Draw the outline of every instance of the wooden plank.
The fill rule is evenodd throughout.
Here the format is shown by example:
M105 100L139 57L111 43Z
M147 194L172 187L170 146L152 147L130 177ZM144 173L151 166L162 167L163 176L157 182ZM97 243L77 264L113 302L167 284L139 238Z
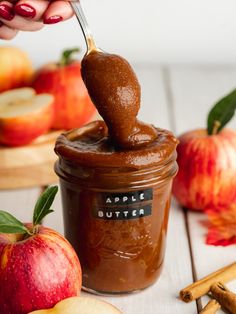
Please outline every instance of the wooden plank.
M56 159L56 155L54 152L54 142L61 132L62 131L53 131L49 133L41 136L32 143L26 146L16 147L4 147L0 145L0 189L11 189L35 187L53 183L56 179L56 176L53 170L53 166Z
M41 190L40 188L33 188L29 189L23 189L7 191L0 191L0 209L3 210L7 211L13 215L18 219L23 222L31 222L32 220L33 215L33 211L36 200L40 194Z
M212 105L221 97L236 87L235 79L236 75L236 67L183 67L172 67L169 74L172 88L172 93L177 132L179 134L185 131L200 127L205 127L207 114ZM191 241L193 255L197 278L199 279L217 269L235 261L235 246L225 248L219 247L208 246L204 243L205 239L206 230L200 222L205 216L199 213L189 212L188 219ZM236 118L228 126L236 130ZM228 285L236 291L236 282ZM201 299L204 305L209 298L205 297ZM223 311L218 312L223 314Z
M217 100L232 90L236 88L236 67L192 67L181 67L176 66L171 68L170 77L170 81L172 88L172 94L174 102L174 114L176 118L176 128L178 134L194 128L202 128L206 127L207 114L212 106L216 103ZM234 119L227 125L235 129L236 129L236 119Z
M169 118L168 105L167 103L165 86L163 80L163 73L160 68L157 67L157 65L147 65L135 65L135 71L138 77L141 87L142 95L140 112L138 117L145 122L147 122L159 127L164 128L171 129L171 126Z
M206 245L205 242L206 234L207 230L202 226L202 222L207 220L205 214L191 212L188 217L191 234L191 240L194 257L194 261L195 265L197 278L199 279L209 274L214 271L234 262L235 262L236 258L236 250L235 245L230 246L226 247L218 247ZM236 293L236 280L228 284L229 288ZM209 298L205 296L202 300L202 303L205 304L209 301ZM219 313L224 313L223 311L219 311Z

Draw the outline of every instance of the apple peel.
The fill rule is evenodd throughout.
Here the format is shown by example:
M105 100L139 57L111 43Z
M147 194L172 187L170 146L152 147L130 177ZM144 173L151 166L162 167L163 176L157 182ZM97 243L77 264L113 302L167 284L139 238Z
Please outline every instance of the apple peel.
M83 314L122 314L122 312L115 307L109 303L98 299L97 298L83 297L73 297L62 300L58 303L51 309L39 310L28 313L31 314Z
M80 294L82 281L81 266L77 255L70 243L61 235L57 232L41 225L44 218L53 211L51 207L58 190L58 186L51 186L44 191L37 201L34 208L32 223L24 223L19 220L8 212L0 210L0 314L25 314L41 308L51 308L60 301Z
M47 132L51 128L54 116L54 109L53 105L54 99L53 95L49 94L43 94L37 95L34 89L30 88L18 88L20 89L11 90L0 94L0 143L4 145L13 146L19 146L28 144L41 135Z
M59 62L55 62L44 66L37 72L32 83L32 86L38 94L47 93L54 95L54 117L52 125L52 129L64 130L68 130L80 127L90 121L95 113L96 109L91 100L84 84L80 73L81 69L81 63L73 58L74 53L78 52L77 48L64 51Z
M207 124L207 128L194 130L186 132L179 137L180 144L177 148L177 162L179 166L179 171L173 182L173 193L181 205L189 209L205 211L203 210L208 207L227 206L236 200L236 182L235 178L236 174L236 134L235 130L225 129L225 125L232 119L236 110L236 89L229 94L218 101L208 114Z

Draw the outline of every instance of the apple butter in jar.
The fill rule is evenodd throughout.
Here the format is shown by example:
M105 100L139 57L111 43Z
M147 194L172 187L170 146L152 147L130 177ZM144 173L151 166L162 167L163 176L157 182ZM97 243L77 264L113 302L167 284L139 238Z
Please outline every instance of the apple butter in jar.
M84 57L82 64L82 75L90 96L104 121L95 121L79 129L75 129L59 136L56 143L55 150L59 158L54 168L60 179L64 217L65 235L75 249L80 259L83 276L83 289L94 293L111 294L129 293L143 289L155 282L161 271L164 258L166 238L172 181L177 172L176 153L177 140L171 132L143 123L137 119L140 103L140 87L136 76L128 62L119 56L93 51Z

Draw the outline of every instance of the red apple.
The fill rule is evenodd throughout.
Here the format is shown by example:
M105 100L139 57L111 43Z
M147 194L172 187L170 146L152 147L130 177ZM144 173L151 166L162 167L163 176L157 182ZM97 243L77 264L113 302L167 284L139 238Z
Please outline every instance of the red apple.
M51 229L40 226L36 234L25 239L18 235L0 235L0 260L1 264L0 277L0 314L14 314L27 313L36 309L47 308L51 307L61 300L71 296L75 296L79 295L81 287L81 271L78 258L71 246L61 235Z
M29 143L39 136L47 132L51 127L54 115L53 102L53 96L48 94L36 95L35 91L31 88L21 88L19 89L11 90L0 94L0 143L9 146L17 146L24 145Z
M54 103L55 113L54 121L52 127L55 129L68 129L77 128L88 122L94 114L96 110L90 99L86 88L81 77L81 73L80 72L81 66L80 62L71 60L71 56L73 52L78 51L78 49L74 49L69 51L64 52L60 62L49 64L40 69L36 75L32 85L38 93L49 93L54 95L55 99Z
M216 135L208 135L206 129L200 129L188 132L179 137L180 144L177 148L178 157L177 160L179 167L179 171L173 182L173 192L178 201L185 207L198 210L202 210L209 206L224 206L233 202L236 198L236 132L229 129L224 129Z
M25 52L20 49L16 47L11 47L1 46L0 49L0 92L7 90L24 86L28 85L32 79L33 70L32 63L28 56Z
M46 191L36 205L36 210L34 214L34 224L22 224L12 216L5 212L0 211L0 232L4 232L7 234L0 234L0 314L25 314L35 310L50 308L54 306L60 301L66 298L79 295L81 288L81 267L77 256L73 248L65 238L56 232L39 224L41 220L47 213L51 212L50 207L53 199L57 190L55 186Z

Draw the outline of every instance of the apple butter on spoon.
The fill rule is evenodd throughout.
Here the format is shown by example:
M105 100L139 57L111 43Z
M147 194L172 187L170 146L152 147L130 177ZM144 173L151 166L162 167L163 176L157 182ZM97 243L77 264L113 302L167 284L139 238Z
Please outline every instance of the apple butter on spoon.
M87 52L82 61L82 77L87 88L90 96L99 113L103 118L108 128L110 137L115 145L123 149L133 149L148 145L156 139L157 135L156 129L150 125L146 124L137 120L137 116L140 107L141 93L141 88L135 73L129 63L123 58L117 55L105 53L97 47L90 31L79 2L72 2L71 4L79 20L87 45Z

